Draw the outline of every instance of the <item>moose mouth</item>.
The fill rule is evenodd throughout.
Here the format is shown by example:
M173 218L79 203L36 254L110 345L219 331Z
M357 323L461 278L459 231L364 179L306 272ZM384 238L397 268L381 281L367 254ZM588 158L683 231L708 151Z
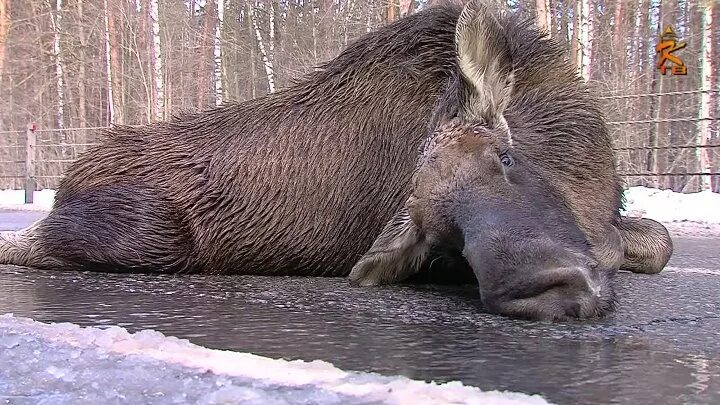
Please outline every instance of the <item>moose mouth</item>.
M501 247L498 240L474 238L465 247L463 254L478 280L480 296L484 306L491 312L526 319L560 321L601 317L614 309L615 305L614 291L610 283L610 272L598 268L596 263L586 255L577 253L546 238L523 240L508 246L506 239Z

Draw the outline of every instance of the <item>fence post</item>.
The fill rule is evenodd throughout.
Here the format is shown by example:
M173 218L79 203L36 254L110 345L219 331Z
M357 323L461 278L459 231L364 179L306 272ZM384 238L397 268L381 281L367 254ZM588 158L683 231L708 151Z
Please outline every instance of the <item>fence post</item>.
M36 188L35 173L35 166L36 126L35 122L28 125L26 132L26 146L25 169L25 204L33 204L33 195Z

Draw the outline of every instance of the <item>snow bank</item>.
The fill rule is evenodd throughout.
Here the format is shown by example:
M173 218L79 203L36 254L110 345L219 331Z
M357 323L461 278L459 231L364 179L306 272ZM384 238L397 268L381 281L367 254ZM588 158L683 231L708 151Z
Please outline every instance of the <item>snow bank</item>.
M675 222L686 221L703 223L720 224L720 194L707 191L685 194L639 186L629 188L625 193L627 201L626 210L623 214L627 213L632 216L640 216L657 220L663 222ZM24 190L0 190L0 209L38 210L45 211L49 210L52 206L55 194L54 190L47 189L40 191L36 191L34 195L34 205L24 205Z
M7 314L0 316L0 359L4 364L0 371L0 398L12 396L64 395L69 403L100 393L117 391L121 397L159 392L160 396L175 395L194 395L193 400L208 403L247 403L266 402L279 393L287 392L286 398L273 398L272 403L303 403L314 395L313 403L357 403L378 402L396 404L548 404L541 396L510 392L486 391L457 382L439 384L413 380L403 377L387 377L374 374L342 371L328 362L272 359L247 353L208 349L174 337L167 337L158 331L145 330L132 334L117 326L106 328L81 327L70 323L43 323ZM182 377L176 386L167 388L168 380ZM42 386L54 381L56 385L43 391ZM200 378L213 378L207 385ZM177 367L166 374L168 367ZM129 360L136 362L125 367ZM85 381L99 378L99 384L95 381Z
M720 194L707 191L686 194L665 190L637 186L629 188L625 193L627 201L626 210L628 215L649 218L662 222L673 222L686 221L715 224L720 224Z
M51 189L44 189L40 191L35 191L33 195L33 204L25 204L25 194L24 190L7 190L0 190L0 209L49 211L51 209L55 196L55 191Z

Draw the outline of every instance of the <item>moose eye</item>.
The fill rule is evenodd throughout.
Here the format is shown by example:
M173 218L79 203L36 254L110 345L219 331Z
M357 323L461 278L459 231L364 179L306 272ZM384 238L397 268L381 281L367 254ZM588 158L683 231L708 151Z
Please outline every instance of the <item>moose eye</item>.
M511 158L507 152L504 152L499 155L499 156L501 163L505 166L509 167L513 165L514 163L513 159Z

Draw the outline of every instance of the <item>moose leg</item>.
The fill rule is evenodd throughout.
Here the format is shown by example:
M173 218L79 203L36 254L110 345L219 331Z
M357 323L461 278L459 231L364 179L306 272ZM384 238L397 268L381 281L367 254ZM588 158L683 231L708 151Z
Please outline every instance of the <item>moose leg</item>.
M621 268L625 261L624 252L625 252L624 243L621 233L616 227L611 225L605 231L602 237L598 238L591 238L593 249L593 255L601 268L607 269L611 269L615 272Z
M0 242L0 253L5 252L0 259L1 263L14 264L47 269L103 271L112 272L143 272L172 273L193 271L191 256L193 245L189 230L182 227L179 215L172 207L170 202L158 195L151 189L133 183L98 187L64 196L44 219L13 237L5 236Z
M395 215L386 225L371 247L352 268L349 278L352 284L363 286L373 286L401 281L418 272L429 251L429 246L420 229L412 221L405 207L399 211Z
M18 231L6 231L0 233L0 264L7 264L30 267L43 268L57 268L61 266L61 262L45 254L39 242L37 231L38 226L44 220L40 220L26 228Z
M638 273L654 274L660 272L668 262L673 252L673 243L668 231L661 223L647 218L640 218L622 217L617 228L623 241L624 251L624 261L620 269Z

